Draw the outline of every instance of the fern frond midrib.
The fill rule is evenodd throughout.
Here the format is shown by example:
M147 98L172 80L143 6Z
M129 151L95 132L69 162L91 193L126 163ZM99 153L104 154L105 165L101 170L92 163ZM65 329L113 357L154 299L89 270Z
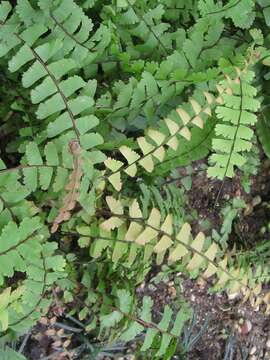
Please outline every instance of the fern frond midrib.
M159 145L154 146L154 147L151 151L146 154L144 154L138 159L129 164L122 166L117 170L115 171L111 171L109 175L101 176L99 177L102 179L107 179L112 175L123 172L128 168L132 166L132 165L136 165L142 160L151 155L159 149L165 146L167 142L169 142L171 139L179 134L180 130L186 127L186 125L185 124L180 127L179 127L178 131L177 131L171 135L165 137L164 141ZM203 113L206 108L202 108L199 114L194 116L190 119L190 123L196 116L200 116ZM160 165L164 163L164 160L163 160Z
M168 51L166 47L157 35L149 24L145 21L144 17L143 17L139 14L138 13L133 6L133 4L131 4L129 0L126 1L133 10L136 15L140 20L140 21L144 23L147 28L148 28L149 32L151 32L157 41L160 45L163 50L164 54L167 56L169 56Z
M81 148L78 141L71 140L69 144L69 148L72 155L73 161L73 170L70 175L69 181L66 185L65 189L67 193L63 200L64 202L58 213L58 214L54 221L51 231L53 233L57 230L59 225L63 220L66 214L71 214L71 210L73 209L75 205L78 200L78 189L80 185L82 176L83 174L82 167ZM71 185L71 190L69 189Z
M210 12L206 14L206 16L216 14L221 13L223 12L231 9L238 5L242 0L235 0L237 1L233 4L226 6L222 7L222 9Z
M123 215L115 214L109 211L108 211L111 215L112 216L120 218L123 218L127 220L134 221L138 223L143 223L145 227L148 227L156 231L159 235L160 236L164 235L167 236L173 240L173 241L182 245L190 252L198 255L204 259L207 263L207 264L211 264L224 273L229 277L231 281L235 281L247 290L253 290L249 288L249 287L240 280L234 276L229 272L225 269L220 266L214 261L210 259L203 253L197 250L190 245L176 238L176 236L172 235L153 226L146 223L147 219L143 218L133 218L127 215ZM133 242L122 240L124 241L128 244L130 244ZM212 242L215 243L215 241Z
M31 165L27 164L29 165L19 165L15 167L11 168L4 169L0 170L0 174L16 171L20 171L25 169L34 168L50 168L54 169L57 168L61 168L70 171L71 169L66 167L62 165L49 165L45 164L37 165Z
M44 274L42 284L43 282L43 287L39 299L33 308L26 314L15 322L10 324L9 326L15 326L31 316L38 308L42 301L45 295L47 286L46 281L47 283L48 270L46 269L45 258L43 254L41 254L42 261L43 265Z
M74 35L69 33L67 29L63 26L63 24L58 21L54 15L52 11L50 11L50 16L57 25L58 26L62 29L64 33L74 41L75 41L77 45L79 45L84 48L87 49L90 53L91 49L87 47L84 43L79 42Z
M183 157L190 154L191 153L195 150L201 147L207 140L210 136L213 131L214 131L216 124L215 122L209 131L206 135L207 136L203 137L201 141L195 146L187 151L183 153L181 153L181 157ZM156 168L161 166L166 163L175 159L179 158L179 155L176 155L161 162L156 165Z
M237 122L235 133L233 139L231 148L226 166L225 168L223 178L224 176L223 183L224 185L225 177L227 174L228 169L231 162L231 158L233 153L236 141L239 128L241 124L241 119L243 111L243 94L242 81L241 77L239 77L240 85L240 110ZM223 187L223 185L220 186Z
M74 116L68 104L68 101L66 97L60 88L57 80L55 77L48 68L48 67L34 49L30 46L24 40L18 33L14 32L13 33L17 38L20 42L27 46L32 53L34 57L42 66L46 72L47 74L52 80L54 84L57 89L57 91L60 95L63 101L65 106L65 110L66 110L69 116L72 123L72 126L76 136L77 140L80 141L80 135L79 131L76 126L76 124ZM1 20L0 25L6 25Z
M128 313L124 312L119 308L111 305L107 305L109 306L111 310L115 311L119 311L122 315L132 321L134 321L140 324L145 328L151 328L155 329L159 332L163 334L166 334L178 340L179 340L179 337L167 330L167 331L161 328L156 324L152 322L147 322L143 320L140 318Z
M21 245L25 243L32 237L36 235L37 231L35 231L32 233L24 239L20 241L16 244L4 251L0 252L0 256L1 256L5 255L11 251L16 249Z

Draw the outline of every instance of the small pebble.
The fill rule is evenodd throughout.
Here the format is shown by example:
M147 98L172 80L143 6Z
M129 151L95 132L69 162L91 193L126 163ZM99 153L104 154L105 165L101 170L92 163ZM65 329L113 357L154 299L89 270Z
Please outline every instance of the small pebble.
M251 331L252 327L252 323L248 320L246 320L241 327L241 333L244 335L246 335Z
M54 336L56 334L56 330L54 329L49 329L44 333L48 336Z
M254 207L260 204L262 200L260 196L258 195L256 196L252 199L252 204Z
M269 348L270 348L270 339L268 339L268 341L266 343L266 347Z
M256 346L253 346L250 351L249 353L250 355L254 355L255 354L257 349Z
M228 294L228 296L229 300L233 300L237 298L239 295L239 293L231 293L233 294Z
M62 341L58 340L58 341L53 342L52 346L54 347L52 348L60 348L62 345Z
M41 317L39 321L42 325L47 325L48 323L48 319L44 317Z
M53 325L54 325L57 319L56 316L52 317L50 320L50 324Z
M170 287L168 290L168 292L171 297L171 298L175 298L177 294L176 289L174 287Z
M72 340L68 339L64 341L63 346L65 348L66 348L70 345L71 341Z
M247 205L244 211L244 216L246 216L250 215L253 211L253 205L251 204L247 204Z

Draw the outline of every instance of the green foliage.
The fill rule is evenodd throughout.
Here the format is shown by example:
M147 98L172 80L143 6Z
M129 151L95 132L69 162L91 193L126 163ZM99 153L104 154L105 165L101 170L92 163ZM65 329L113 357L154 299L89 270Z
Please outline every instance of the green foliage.
M219 243L222 247L226 249L228 247L228 243L229 237L232 232L233 223L237 218L241 209L245 208L246 205L244 201L240 198L235 198L234 200L223 209L222 208L221 214L223 217L223 221L222 226L220 230L221 235L217 233L216 230L213 230L212 235L214 240Z
M246 162L245 158L241 153L251 151L253 132L248 126L256 125L257 119L254 113L258 110L260 105L258 101L254 99L257 91L250 83L255 75L246 68L241 71L237 69L238 73L236 78L232 80L229 76L219 85L220 99L221 105L216 108L217 118L223 121L215 126L215 131L217 138L213 139L212 146L215 152L210 158L210 163L215 165L208 168L208 175L223 180L226 176L232 178L234 175L234 166L242 167Z
M263 113L262 116L258 123L257 124L257 130L259 139L263 147L264 151L264 152L269 159L270 157L270 146L268 140L268 136L270 135L269 122L267 118Z
M236 27L245 28L250 28L252 25L255 17L254 6L254 1L250 0L231 0L226 3L226 5L222 5L222 3L215 4L213 0L200 0L199 5L200 11L203 16L213 16L219 18L225 17L226 18L231 18L233 22Z
M8 347L3 350L1 348L0 353L0 355L3 360L24 360L26 359L23 355L19 354L10 348L9 349Z
M227 1L123 0L102 1L98 0L18 0L16 6L7 0L0 3L0 64L2 86L0 100L0 320L2 334L10 339L29 331L43 315L47 314L53 301L72 302L72 313L86 323L86 331L92 341L138 342L138 355L156 359L171 359L176 352L184 354L193 340L182 339L183 328L192 315L189 306L170 304L159 311L146 293L139 296L135 288L143 283L155 264L157 270L165 264L171 275L179 270L194 279L211 279L214 289L225 290L230 294L241 294L256 307L263 303L269 311L269 294L263 294L261 284L270 276L266 265L251 266L245 258L237 259L237 248L231 254L228 244L233 222L243 204L242 200L235 200L221 211L224 224L209 237L197 229L201 224L189 202L189 194L193 189L193 163L203 159L209 177L222 181L219 188L222 193L225 177L234 178L237 172L246 191L250 190L249 177L257 173L259 161L256 134L269 158L269 127L267 114L270 53L268 49L269 8L266 1L236 0ZM24 358L7 347L0 358ZM188 174L182 176L177 167L188 167ZM61 289L56 300L55 289ZM214 180L209 178L209 189ZM195 222L196 231L190 227Z
M113 328L113 332L117 334L117 328L120 322L124 322L124 326L121 326L122 330L122 334L118 336L120 340L127 342L142 334L146 330L141 350L143 353L151 351L151 356L154 358L169 358L176 350L181 332L186 321L190 319L191 315L190 310L183 307L173 316L173 310L167 305L165 306L164 311L159 322L155 324L152 320L153 306L154 305L153 300L147 296L143 297L141 309L137 304L133 304L133 297L125 290L118 290L117 294L119 303L118 307L109 307L109 314L101 316L101 329ZM150 351L153 347L155 350ZM136 312L134 314L134 308Z

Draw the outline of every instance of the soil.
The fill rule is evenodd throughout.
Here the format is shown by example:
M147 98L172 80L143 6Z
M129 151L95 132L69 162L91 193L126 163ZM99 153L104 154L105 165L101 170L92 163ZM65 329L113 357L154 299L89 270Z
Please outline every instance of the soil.
M207 286L202 288L195 283L188 280L183 283L184 293L184 297L189 301L197 315L197 332L208 318L209 320L206 330L193 350L188 354L187 359L192 360L220 360L224 359L227 350L230 354L226 359L240 360L245 359L248 354L254 356L249 359L270 359L269 338L270 340L270 318L260 311L256 311L248 304L242 304L240 300L233 301L229 301L225 294L216 295L209 295Z
M270 161L262 157L262 164L258 172L258 175L250 177L250 193L245 192L241 183L241 174L237 173L233 179L226 179L224 183L217 180L209 180L205 171L201 171L201 168L205 163L199 162L194 165L194 174L192 178L192 189L189 193L189 209L197 209L199 221L195 220L192 227L195 234L201 230L201 224L203 220L209 220L211 224L210 229L220 229L222 223L222 219L220 209L228 204L230 200L237 197L243 199L249 208L248 212L244 211L240 212L235 224L241 232L241 236L244 241L243 245L246 249L254 246L254 234L258 242L257 234L260 233L262 227L267 226L270 218L270 210L268 206L270 201L270 182L268 181L270 172ZM231 240L235 240L235 234L231 233ZM255 199L260 203L253 205ZM236 241L232 241L234 245ZM267 236L264 233L264 238Z

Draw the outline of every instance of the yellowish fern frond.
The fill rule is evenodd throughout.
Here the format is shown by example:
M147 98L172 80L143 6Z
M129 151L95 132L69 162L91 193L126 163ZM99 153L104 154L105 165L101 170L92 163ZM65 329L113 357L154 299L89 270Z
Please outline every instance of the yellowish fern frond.
M269 294L262 295L262 288L259 282L254 281L251 276L253 269L251 268L245 271L234 264L233 259L228 260L227 256L223 257L223 253L218 244L213 241L209 241L201 231L193 238L190 225L185 222L177 232L173 222L173 216L169 213L163 221L160 212L156 207L152 209L147 219L143 218L141 209L137 200L131 200L128 209L119 201L110 196L106 198L110 211L110 216L100 224L101 230L111 231L115 229L121 229L121 245L117 250L118 260L129 253L129 245L135 247L136 251L140 248L147 252L147 258L156 254L156 260L159 265L165 260L169 265L181 263L189 273L197 274L197 276L206 280L210 278L215 278L214 285L220 289L226 288L227 293L231 295L242 293L245 302L248 298L252 305L256 307L261 304L265 304L268 312L270 309ZM110 243L110 240L108 240L107 247Z
M126 161L126 164L122 161L108 157L104 163L109 173L106 177L116 190L120 191L122 187L121 173L125 172L128 176L133 177L137 174L138 166L140 166L149 173L153 172L156 163L160 163L166 158L166 150L168 147L177 152L179 145L179 141L181 137L188 141L191 141L191 133L189 126L194 125L200 128L203 128L205 114L208 118L212 114L211 107L214 102L213 96L209 92L204 92L206 104L203 108L195 99L190 99L191 115L184 109L180 107L176 109L178 116L178 121L167 118L164 119L165 127L164 126L160 129L151 128L147 130L145 136L137 138L136 140L138 148L136 151L125 145L120 147L119 151Z

